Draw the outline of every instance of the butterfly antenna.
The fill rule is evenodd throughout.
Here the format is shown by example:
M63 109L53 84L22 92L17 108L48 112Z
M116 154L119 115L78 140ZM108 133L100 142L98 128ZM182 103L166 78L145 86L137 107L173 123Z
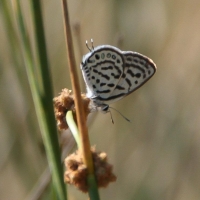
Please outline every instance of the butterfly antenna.
M114 110L120 114L126 121L131 122L128 118L127 118L120 112L114 108L109 106L109 108L113 109ZM111 113L111 112L110 111L110 113ZM112 118L111 117L111 119L112 119Z
M91 53L92 49L88 46L88 41L86 39L86 46Z
M92 49L94 50L93 39L91 38Z
M110 117L111 117L111 122L114 124L114 120L113 120L112 113L111 113L110 109L108 110L110 114ZM109 107L110 108L110 107Z

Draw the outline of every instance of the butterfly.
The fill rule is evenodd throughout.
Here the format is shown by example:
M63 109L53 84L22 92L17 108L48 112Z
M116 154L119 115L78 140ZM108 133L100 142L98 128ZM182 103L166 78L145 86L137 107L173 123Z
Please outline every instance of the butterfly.
M117 101L125 97L140 87L145 83L155 74L156 70L156 66L154 62L149 58L139 53L130 51L122 51L114 46L108 45L101 45L94 48L92 43L92 48L89 48L86 40L86 45L90 51L84 56L81 63L81 68L84 80L86 84L87 90L87 97L91 99L95 107L100 107L102 111L107 112L109 111L109 104Z

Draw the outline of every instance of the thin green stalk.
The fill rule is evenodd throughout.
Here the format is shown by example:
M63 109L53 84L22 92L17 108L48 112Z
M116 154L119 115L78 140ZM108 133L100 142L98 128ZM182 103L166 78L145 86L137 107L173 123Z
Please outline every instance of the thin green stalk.
M89 186L89 191L88 189L89 196L91 200L100 200L100 197L98 192L98 188L95 176L93 175L95 174L89 174L87 177L87 182Z
M61 163L61 155L58 142L57 131L52 101L53 97L53 92L48 60L47 53L45 37L44 31L43 20L42 16L40 0L31 0L32 5L32 9L34 20L34 24L36 39L37 49L39 60L39 68L42 78L42 87L40 91L42 92L42 98L43 106L46 112L45 112L48 125L48 133L44 142L46 145L47 149L49 149L49 153L50 163L53 162L54 166L53 166L56 173L52 175L56 177L54 182L56 182L55 189L56 187L56 192L59 192L59 197L60 195L61 199L66 199L66 190L65 185L63 179L63 171Z
M51 81L48 69L47 55L43 60L41 57L46 55L46 49L44 46L40 46L45 44L44 36L43 25L42 21L40 25L35 21L35 29L42 29L41 32L36 31L37 50L39 58L39 68L41 72L42 81L42 85L39 87L37 80L37 77L35 77L34 68L35 67L30 45L30 43L24 23L20 6L20 0L16 0L15 3L16 15L21 37L25 63L28 77L31 90L35 106L37 116L45 147L47 155L48 162L52 173L52 178L56 193L59 200L65 200L66 198L65 186L63 180L63 175L61 162L60 155L59 143L58 142L56 126L54 118L53 108L52 101L53 98L51 86ZM36 1L36 5L33 6L33 16L39 14L39 17L41 17L41 11L40 6L38 1ZM37 20L34 16L34 20L37 21ZM36 8L40 10L35 11ZM37 5L39 7L35 7ZM41 18L39 20L43 20Z
M72 133L77 144L79 149L80 149L81 145L80 147L81 144L80 143L80 137L78 129L73 117L72 111L68 111L66 115L66 120L69 127Z
M15 64L17 64L16 68L14 68L16 73L18 73L19 78L21 74L19 72L18 66L21 60L20 61L19 54L22 52L19 52L19 48L18 50L19 44L17 39L17 35L16 32L14 28L13 22L11 14L10 6L10 2L6 0L1 0L0 3L1 11L4 17L5 24L4 22L6 32L9 42L10 48L12 59L13 59Z

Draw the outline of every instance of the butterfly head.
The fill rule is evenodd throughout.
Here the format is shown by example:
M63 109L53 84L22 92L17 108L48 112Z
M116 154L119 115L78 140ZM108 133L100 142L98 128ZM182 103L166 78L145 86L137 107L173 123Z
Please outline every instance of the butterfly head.
M95 107L102 112L105 113L109 112L109 105L102 102L98 100L98 97L94 97L96 98L91 98L93 106Z

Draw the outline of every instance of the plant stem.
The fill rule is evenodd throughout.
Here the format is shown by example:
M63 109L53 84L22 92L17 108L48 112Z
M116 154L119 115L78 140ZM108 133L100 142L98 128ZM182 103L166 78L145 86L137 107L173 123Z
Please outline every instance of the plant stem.
M41 60L41 57L45 56L46 52L43 27L43 22L42 22L40 5L38 0L33 2L33 16L38 15L39 19L34 17L37 47L37 51L39 58L39 70L41 73L42 83L39 87L38 81L38 77L35 76L35 68L34 61L26 28L23 20L22 13L19 0L16 0L15 3L16 15L20 31L23 49L25 65L34 102L37 116L45 147L47 155L48 162L52 173L52 178L57 196L58 200L65 200L66 198L65 186L63 180L63 175L61 161L60 157L61 157L57 135L57 131L54 116L52 100L53 98L51 86L51 81L49 73L48 68L47 56ZM41 32L37 31L37 29L41 29ZM35 22L41 20L41 22Z
M90 147L90 143L86 123L86 119L82 103L80 88L77 72L76 67L72 41L71 30L69 22L69 18L68 9L67 5L66 0L62 0L63 11L64 19L64 23L66 38L67 51L68 57L68 61L73 92L74 92L75 100L76 113L79 131L80 131L80 137L81 141L80 150L82 151L83 159L84 162L88 170L88 174L87 181L89 189L89 192L90 200L99 200L99 197L98 190L94 174L94 169L91 151Z
M80 149L81 145L80 142L80 138L78 129L73 117L72 111L68 111L66 115L66 120L69 127L72 133L77 144L79 149Z

